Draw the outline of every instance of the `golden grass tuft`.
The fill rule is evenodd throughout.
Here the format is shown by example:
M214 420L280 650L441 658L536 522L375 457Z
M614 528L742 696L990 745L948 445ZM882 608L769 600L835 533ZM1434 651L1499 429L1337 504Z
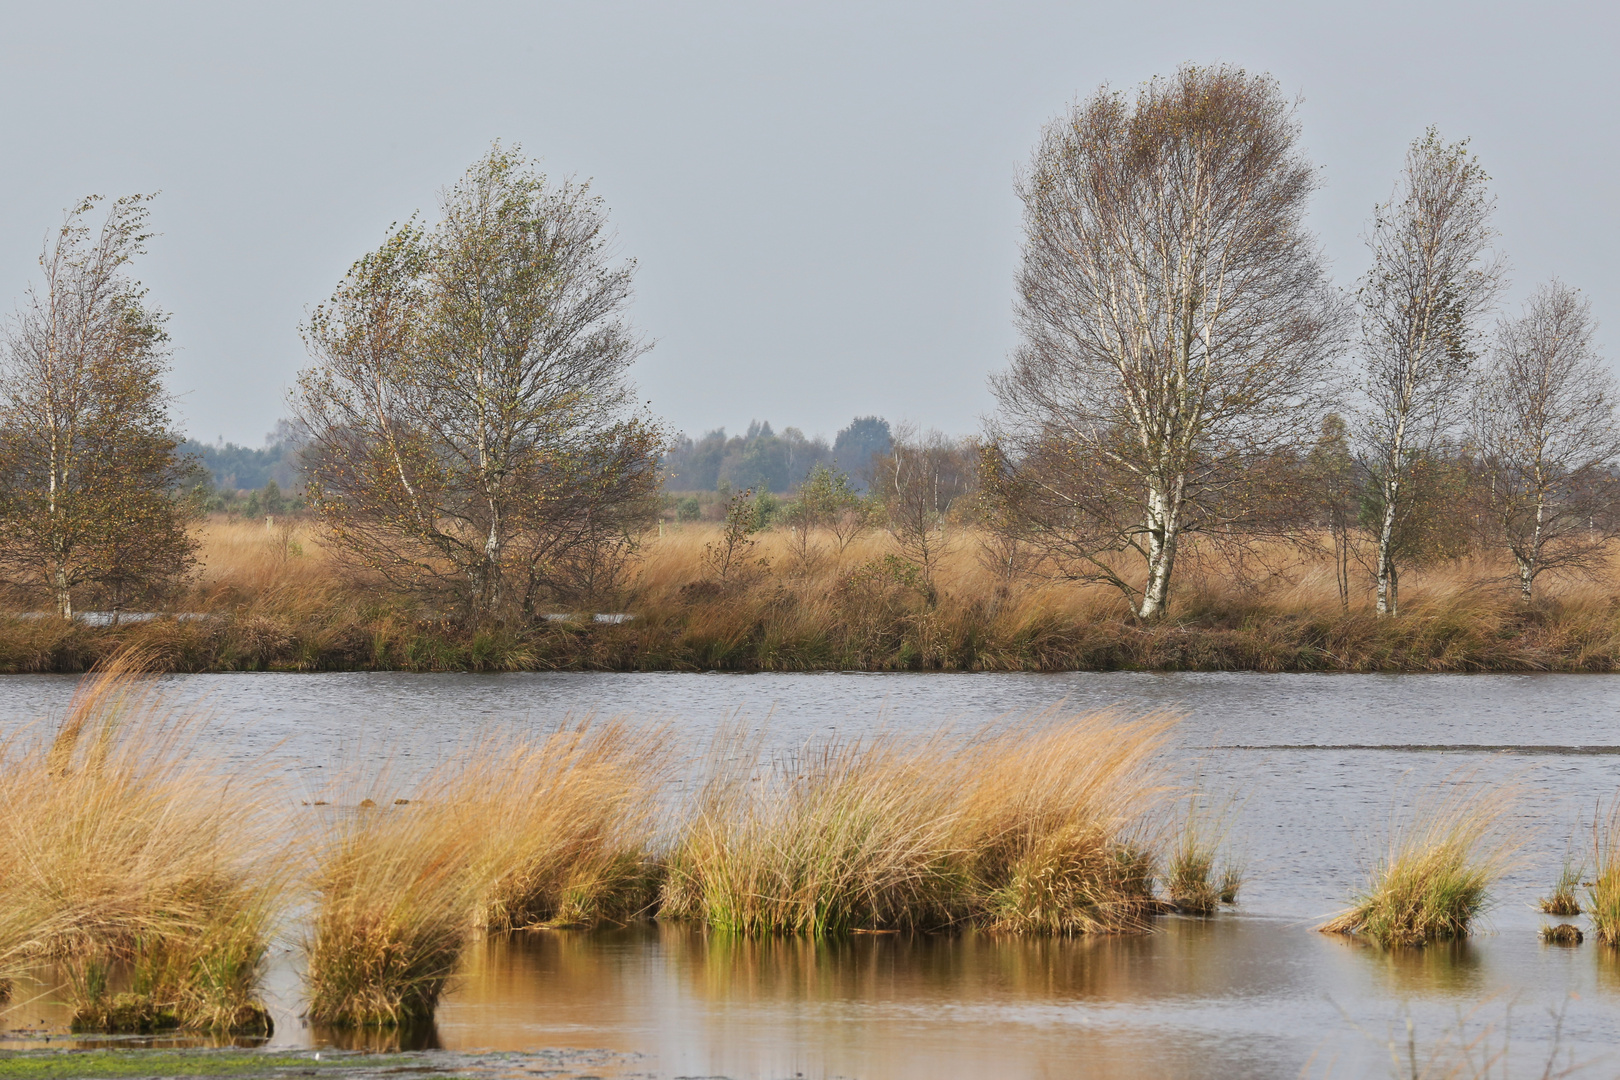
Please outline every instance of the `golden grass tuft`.
M1607 945L1620 945L1620 799L1616 799L1606 819L1601 817L1593 823L1594 878L1588 887L1586 912L1591 919L1597 940Z
M283 859L266 838L267 787L247 767L227 773L191 752L204 718L173 713L141 670L142 657L128 655L82 683L52 738L17 736L0 747L0 947L0 958L16 963L32 958L55 958L67 972L76 1028L142 1031L170 1027L230 1033L269 1034L270 1020L259 999L260 974L285 876Z
M1227 847L1233 807L1229 805L1219 812L1211 812L1198 793L1188 795L1186 816L1168 851L1163 875L1166 898L1177 910L1188 914L1209 915L1221 904L1235 904L1246 876L1244 864Z
M313 882L317 900L306 947L307 1016L310 1020L339 1027L390 1027L428 1020L454 972L471 929L479 882L474 874L480 839L454 805L433 798L440 790L402 804L363 809L354 804L323 808L324 826Z
M660 914L701 919L716 928L748 934L784 933L817 936L856 930L921 929L967 923L997 930L1046 933L1110 932L1142 929L1157 906L1152 893L1157 849L1146 821L1165 790L1153 760L1172 721L1161 716L1126 722L1107 715L1062 718L1050 713L964 736L907 741L889 733L865 742L835 740L768 768L759 763L757 748L733 734L716 747L719 766L707 784L670 858Z
M1318 928L1324 932L1366 936L1384 946L1419 945L1434 941L1466 937L1487 903L1489 889L1507 868L1517 847L1516 838L1502 828L1517 793L1511 788L1472 787L1468 777L1453 778L1438 793L1417 802L1407 820L1392 827L1387 853L1374 867L1368 887L1350 909Z
M500 931L545 924L590 925L646 914L657 889L653 856L658 793L667 770L667 733L660 728L636 729L621 720L600 723L588 718L536 739L484 740L430 776L408 797L318 799L324 830L313 883L318 900L307 950L310 1019L335 1026L388 1028L429 1019L476 928Z
M659 830L658 798L669 771L669 732L661 726L637 729L620 718L601 723L588 718L540 738L490 746L476 756L460 778L453 798L469 829L481 833L477 873L483 882L478 921L493 931L540 925L592 926L602 922L622 923L650 911L656 892L654 840Z

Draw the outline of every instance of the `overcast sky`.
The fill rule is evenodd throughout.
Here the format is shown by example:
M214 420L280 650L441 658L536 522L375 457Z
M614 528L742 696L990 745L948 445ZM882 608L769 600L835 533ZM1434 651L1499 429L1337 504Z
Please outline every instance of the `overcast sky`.
M30 2L0 4L0 303L16 307L46 235L80 194L162 191L152 216L160 235L138 272L171 319L182 426L194 437L257 445L284 410L285 391L304 359L296 325L391 224L423 209L496 139L519 143L554 175L590 177L611 208L622 254L639 260L633 320L657 345L633 372L643 397L674 426L692 433L762 419L829 435L864 412L969 433L991 405L985 377L1007 358L1020 219L1012 184L1045 122L1104 82L1126 88L1186 61L1229 62L1273 74L1302 104L1305 143L1326 178L1312 217L1344 284L1366 266L1359 234L1372 206L1388 195L1406 145L1432 123L1448 138L1468 137L1494 181L1516 304L1538 281L1557 274L1592 296L1612 356L1620 325L1619 192L1620 20L1615 3L918 3L445 3L79 4Z

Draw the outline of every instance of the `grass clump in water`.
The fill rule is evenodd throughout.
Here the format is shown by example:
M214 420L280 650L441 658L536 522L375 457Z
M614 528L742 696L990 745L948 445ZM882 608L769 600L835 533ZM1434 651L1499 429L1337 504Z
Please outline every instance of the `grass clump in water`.
M1575 916L1581 914L1581 906L1576 891L1580 885L1585 869L1584 865L1577 865L1567 855L1551 892L1538 900L1539 910L1546 914L1562 917Z
M494 931L541 925L589 926L604 922L622 923L650 911L658 890L652 842L658 831L657 802L668 768L668 732L661 728L634 729L621 719L600 723L588 719L538 739L484 747L458 781L454 799L468 829L481 834L477 874L483 881L478 921Z
M266 840L266 787L246 770L227 774L192 752L202 717L171 711L141 673L141 657L128 655L82 683L66 715L49 740L19 737L0 746L0 934L0 956L13 961L51 959L66 972L75 1029L144 1032L172 1027L236 1034L270 1034L270 1020L259 999L259 979L284 879L284 861Z
M1477 788L1470 792L1463 779L1451 781L1440 795L1419 802L1409 820L1392 828L1387 854L1375 865L1368 888L1350 909L1318 928L1323 932L1363 935L1385 946L1410 945L1466 937L1487 902L1489 888L1505 870L1517 843L1501 829L1502 821L1515 796L1511 789Z
M1186 820L1171 844L1163 877L1167 901L1179 911L1191 914L1206 915L1213 913L1219 904L1235 904L1246 875L1243 863L1223 848L1226 844L1230 808L1213 816L1201 803L1198 794L1189 797Z
M393 1027L429 1019L459 960L471 927L478 886L473 872L478 843L452 805L418 797L405 804L362 809L352 803L330 809L314 879L317 901L310 936L306 942L308 1018L339 1027Z
M1594 932L1599 942L1609 945L1620 945L1620 800L1617 799L1606 820L1593 821L1594 877L1588 888L1586 912L1592 920Z
M537 739L485 740L427 778L421 790L405 798L360 798L358 792L316 802L326 822L313 883L317 898L312 933L306 944L309 1019L336 1026L393 1027L428 1020L477 928L499 931L533 926L624 921L649 909L656 890L652 855L656 806L667 757L662 730L636 731L623 722L595 723L589 719Z
M1158 851L1143 822L1164 791L1152 762L1170 722L1156 717L1127 723L1104 716L1066 718L1044 715L959 738L941 736L914 743L886 735L868 742L833 742L769 769L759 766L757 750L735 737L719 746L716 769L672 855L662 896L662 915L701 919L718 928L749 934L784 933L819 936L861 929L924 929L963 924L1008 931L1066 933L1141 929L1157 905L1152 893Z
M1551 944L1568 945L1580 945L1584 940L1584 935L1581 929L1574 924L1564 923L1549 924L1543 923L1539 929L1538 936L1544 941Z

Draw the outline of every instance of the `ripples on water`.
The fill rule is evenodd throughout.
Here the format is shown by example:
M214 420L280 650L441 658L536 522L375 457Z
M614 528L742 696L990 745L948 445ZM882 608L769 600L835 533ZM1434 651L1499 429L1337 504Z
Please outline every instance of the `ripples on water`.
M1313 1075L1380 1073L1388 1057L1376 1044L1409 1010L1420 1032L1438 1036L1483 1000L1472 1023L1501 1022L1510 1003L1516 1051L1533 1058L1551 1036L1550 1010L1564 1009L1565 1040L1587 1059L1620 1045L1620 959L1591 943L1576 950L1540 945L1531 904L1551 884L1568 844L1584 850L1593 803L1620 790L1620 676L1398 676L1092 673L1057 675L430 675L360 674L185 676L167 680L177 700L205 702L215 715L212 743L231 758L278 761L308 791L347 762L388 759L401 775L428 767L491 726L546 725L590 712L664 722L698 754L718 726L739 712L764 728L767 746L787 751L817 737L975 727L996 716L1050 707L1180 710L1175 762L1208 789L1237 796L1243 808L1235 830L1253 873L1238 914L1203 922L1173 918L1151 937L1070 941L874 936L834 944L729 942L678 926L526 935L475 950L461 984L417 1042L453 1050L570 1047L604 1051L587 1065L593 1073L849 1076L1297 1076L1314 1054ZM1461 945L1390 954L1310 931L1360 885L1383 825L1401 797L1462 770L1475 783L1519 782L1527 792L1517 812L1533 843L1501 890L1484 935ZM74 680L30 675L0 678L0 726L61 714ZM282 1004L276 1044L315 1045L333 1038L299 1026L291 957L282 958L272 979Z

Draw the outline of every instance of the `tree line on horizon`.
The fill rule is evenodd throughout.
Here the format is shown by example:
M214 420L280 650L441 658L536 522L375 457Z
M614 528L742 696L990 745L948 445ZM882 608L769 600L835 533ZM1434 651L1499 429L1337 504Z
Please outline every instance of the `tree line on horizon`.
M1543 573L1594 571L1620 532L1616 383L1596 350L1590 302L1559 280L1540 285L1518 314L1499 310L1506 279L1488 177L1467 146L1429 131L1412 142L1389 198L1377 206L1365 234L1371 265L1350 292L1334 287L1305 213L1319 175L1302 150L1296 110L1270 77L1190 64L1127 93L1104 87L1049 123L1016 186L1024 205L1024 255L1017 282L1020 347L991 383L999 407L981 434L964 440L859 416L831 442L757 421L743 435L676 436L633 398L626 370L649 347L627 318L635 262L615 261L606 208L585 182L550 180L517 150L496 145L441 197L437 219L394 226L300 327L311 361L292 390L286 439L263 452L187 445L172 431L165 322L129 269L149 241L147 196L119 198L92 229L93 197L76 206L40 258L43 275L5 331L0 366L0 574L71 616L77 593L125 604L185 578L196 558L186 519L200 508L196 457L208 462L216 490L297 462L302 499L334 550L390 587L458 607L474 619L519 619L611 589L672 491L722 495L720 560L779 509L797 541L882 519L930 594L947 521L971 523L1004 573L1107 584L1144 620L1164 615L1179 561L1219 554L1235 568L1270 543L1330 549L1347 609L1354 567L1364 568L1379 615L1398 615L1402 572L1471 549L1503 552L1526 600Z

